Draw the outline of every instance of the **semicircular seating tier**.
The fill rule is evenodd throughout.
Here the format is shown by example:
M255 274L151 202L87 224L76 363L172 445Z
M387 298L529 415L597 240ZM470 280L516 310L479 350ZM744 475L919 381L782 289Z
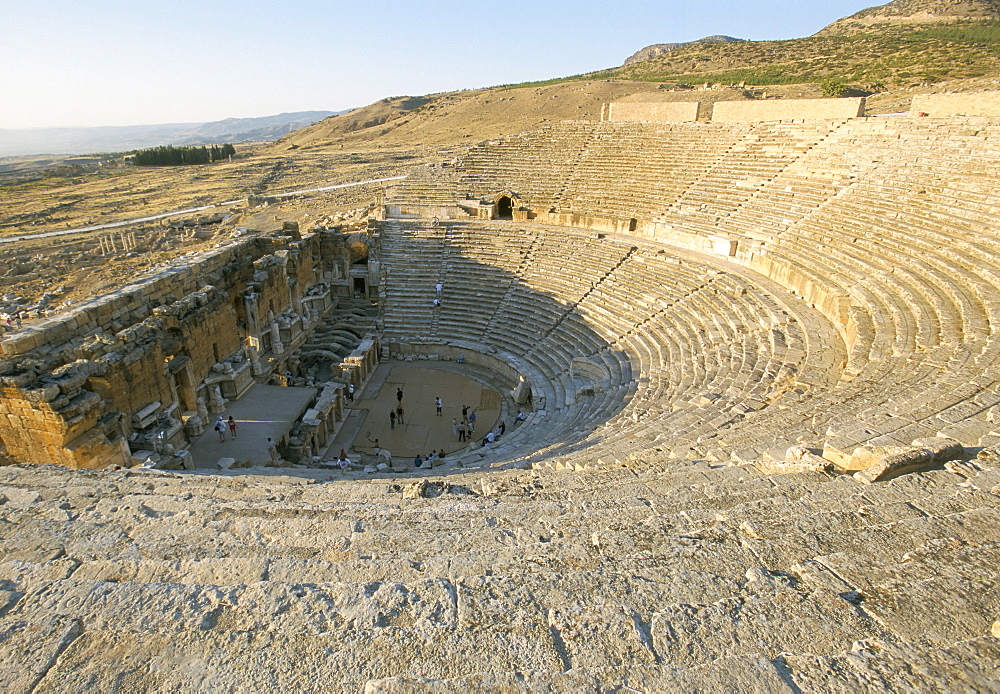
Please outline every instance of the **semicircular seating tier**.
M402 217L479 215L510 204L513 221L424 223L414 219L388 219L382 236L389 273L384 331L390 339L463 340L495 350L541 382L549 426L532 443L538 451L527 459L619 460L637 458L652 444L676 457L781 458L790 444L824 449L824 456L845 467L863 467L874 455L928 436L950 436L969 446L995 444L1000 314L1000 192L994 176L1000 157L1000 119L864 118L834 121L657 124L568 122L476 146L454 163L420 169L388 195L385 209ZM427 290L444 277L448 298L436 313Z

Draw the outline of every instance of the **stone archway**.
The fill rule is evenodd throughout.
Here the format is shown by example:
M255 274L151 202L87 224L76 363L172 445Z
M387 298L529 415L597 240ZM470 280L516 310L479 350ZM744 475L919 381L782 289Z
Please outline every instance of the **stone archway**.
M348 249L351 265L355 265L364 264L368 262L369 249L367 244L360 241L354 240L349 243Z
M508 195L503 195L496 201L496 207L495 218L503 220L512 220L514 204L512 198Z
M197 411L197 379L193 371L193 364L187 349L185 336L178 328L169 328L165 331L161 346L168 372L172 381L172 391L175 396L175 401L187 411Z

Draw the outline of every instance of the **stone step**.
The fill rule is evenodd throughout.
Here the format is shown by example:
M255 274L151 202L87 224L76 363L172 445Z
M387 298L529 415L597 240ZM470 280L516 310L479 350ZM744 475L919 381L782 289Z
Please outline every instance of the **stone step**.
M863 640L846 653L830 656L784 654L779 663L786 668L798 691L944 691L997 692L1000 679L1000 638L985 636L939 648L877 640Z
M746 691L772 692L795 691L784 677L783 671L773 663L762 657L727 657L692 668L679 668L657 665L636 665L599 667L577 667L564 671L519 671L503 673L478 672L460 677L438 680L423 678L394 677L367 681L364 690L365 694L415 694L427 692L527 692L546 691L585 692Z

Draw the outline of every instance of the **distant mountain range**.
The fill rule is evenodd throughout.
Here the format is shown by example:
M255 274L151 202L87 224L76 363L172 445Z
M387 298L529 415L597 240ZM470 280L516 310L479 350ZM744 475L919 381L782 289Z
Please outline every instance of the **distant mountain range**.
M348 112L306 111L254 118L234 118L204 123L182 123L153 125L22 129L0 129L0 157L46 154L86 154L98 152L118 152L162 145L191 145L236 143L256 141L273 141L291 132L313 124L331 116Z

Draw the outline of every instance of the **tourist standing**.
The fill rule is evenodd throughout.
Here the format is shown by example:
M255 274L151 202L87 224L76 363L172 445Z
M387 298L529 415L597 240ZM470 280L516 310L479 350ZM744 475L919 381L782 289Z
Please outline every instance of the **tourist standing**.
M473 433L475 432L475 426L476 416L474 408L469 414L468 419L470 432Z
M396 414L395 410L390 410L389 419L390 417L390 428L394 430L396 419Z
M452 435L455 439L458 435L458 423L456 418L453 418L452 429Z
M436 416L442 416L442 401L440 397L435 397Z
M353 383L351 383L348 387L348 398L352 403L354 400L355 387Z
M280 460L277 449L277 445L272 438L268 437L267 440L267 448L270 460L275 463Z
M467 424L463 419L463 422L459 424L458 429L459 442L466 442Z
M435 286L435 289L436 297L440 298L442 296L443 290L443 283L439 281Z
M228 426L232 439L236 438L237 423L235 421L233 416L229 416L228 421Z
M404 410L401 404L398 404L396 411L396 417L398 422L402 425L404 424Z
M226 429L226 426L223 420L222 416L219 416L215 424L214 429L218 434L220 442L226 442L226 437L225 433Z
M401 404L403 397L403 392L401 388L402 387L398 388L397 389L397 394L396 392L397 402Z

